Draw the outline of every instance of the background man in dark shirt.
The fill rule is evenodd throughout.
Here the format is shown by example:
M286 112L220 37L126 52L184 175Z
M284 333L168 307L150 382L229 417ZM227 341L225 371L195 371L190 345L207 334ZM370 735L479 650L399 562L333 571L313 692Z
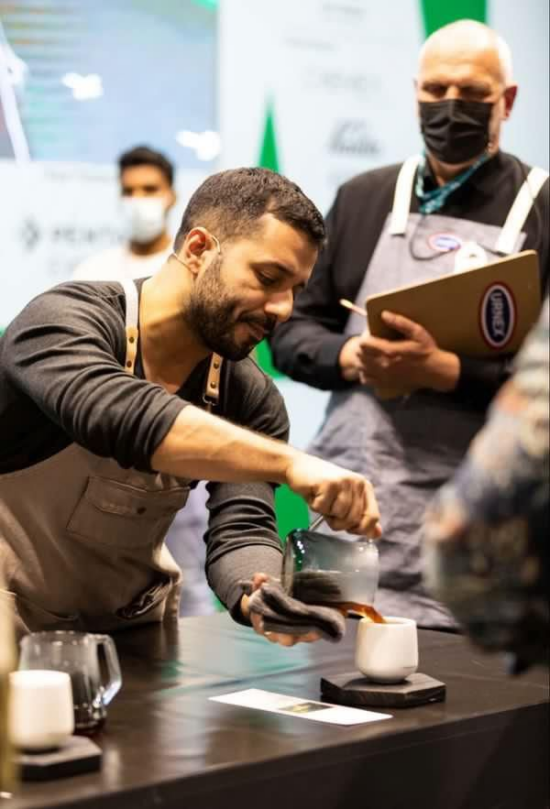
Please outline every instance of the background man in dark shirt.
M509 48L494 32L477 22L462 21L438 30L422 47L416 86L419 116L426 154L355 177L340 189L327 221L329 245L317 264L306 291L300 297L291 318L277 329L271 339L275 365L295 379L333 392L323 426L310 451L366 474L374 482L384 518L385 535L380 542L381 575L377 606L383 613L414 616L424 627L454 627L453 617L427 593L421 582L420 531L424 510L434 491L451 475L483 421L487 404L508 375L509 359L485 361L442 351L422 326L389 312L385 321L401 335L395 343L370 337L361 316L350 313L338 303L342 297L364 306L366 296L476 266L519 250L533 248L539 252L542 287L546 287L549 268L548 220L549 196L547 173L524 166L518 159L499 150L501 123L510 116L516 94ZM408 389L410 396L386 401L375 396L376 388ZM508 218L528 175L525 206Z
M252 348L291 313L294 295L305 285L324 239L322 216L298 187L276 174L262 169L242 169L216 174L203 183L191 198L175 241L174 252L158 273L144 281L65 283L34 299L8 328L0 344L0 570L7 584L0 596L13 601L19 630L59 627L109 631L177 615L179 572L164 543L166 531L197 479L210 480L207 572L211 586L236 619L246 619L248 604L239 582L259 574L280 574L281 550L274 525L273 484L285 482L336 528L379 536L378 511L370 485L363 477L303 454L286 445L288 422L284 404L275 387L248 356ZM289 645L296 639L271 633L269 640ZM257 631L262 631L261 617L250 616Z

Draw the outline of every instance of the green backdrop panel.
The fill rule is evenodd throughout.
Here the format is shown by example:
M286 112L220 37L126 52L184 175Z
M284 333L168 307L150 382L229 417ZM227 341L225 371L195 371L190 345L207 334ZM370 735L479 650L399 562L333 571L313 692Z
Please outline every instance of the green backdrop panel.
M272 360L272 356L270 347L267 341L263 340L256 348L255 353L256 360L265 373L274 378L282 378L285 376L274 367Z
M309 515L306 502L299 496L286 486L281 486L276 490L275 499L278 533L283 541L291 530L299 528L307 528L309 524Z
M426 37L443 26L460 19L472 19L481 22L486 22L487 16L487 0L421 0L421 4Z

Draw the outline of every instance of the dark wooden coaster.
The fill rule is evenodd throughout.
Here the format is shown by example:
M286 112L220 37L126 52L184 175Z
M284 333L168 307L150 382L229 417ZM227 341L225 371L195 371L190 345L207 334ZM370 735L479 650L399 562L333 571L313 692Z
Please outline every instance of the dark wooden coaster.
M72 736L61 748L52 751L35 753L21 752L15 756L15 762L19 769L22 781L42 781L95 771L100 769L102 757L102 751L96 744L87 737L79 736Z
M352 672L327 678L321 678L321 692L322 698L329 702L356 707L411 707L428 703L441 701L445 699L446 688L445 684L427 675L417 672L406 678L402 683L385 685L373 682L356 672Z

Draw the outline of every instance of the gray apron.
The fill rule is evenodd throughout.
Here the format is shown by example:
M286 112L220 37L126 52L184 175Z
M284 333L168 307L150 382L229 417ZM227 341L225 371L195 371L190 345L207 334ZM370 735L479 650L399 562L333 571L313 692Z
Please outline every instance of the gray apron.
M15 612L17 633L55 628L108 631L169 619L177 620L181 573L164 543L164 537L178 510L185 506L191 481L165 474L141 472L120 467L114 460L99 457L74 443L61 452L28 468L0 476L0 576L5 582L0 597L11 601ZM127 349L124 369L133 375L138 343L138 293L133 281L125 281ZM217 402L221 358L213 355L207 382L210 404Z
M330 398L324 422L310 449L312 453L363 474L373 483L379 504L384 535L379 541L380 561L380 584L375 603L382 614L409 616L425 626L452 627L456 624L449 612L429 596L422 584L420 550L424 511L433 494L457 468L470 442L484 422L484 414L460 405L449 396L422 390L398 399L379 400L369 387L356 385L346 390L334 392ZM529 176L530 187L521 189L503 228L435 214L425 216L410 213L410 201L419 157L412 157L403 164L397 181L393 209L381 234L355 302L362 307L367 296L401 286L441 277L457 271L473 268L505 254L519 251L525 239L522 228L535 196L547 176L545 172ZM344 331L351 336L365 331L365 318L352 312Z

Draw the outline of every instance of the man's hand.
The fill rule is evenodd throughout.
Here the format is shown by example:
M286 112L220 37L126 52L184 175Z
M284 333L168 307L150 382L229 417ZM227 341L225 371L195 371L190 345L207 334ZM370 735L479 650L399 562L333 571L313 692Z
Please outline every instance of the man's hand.
M241 612L245 619L250 620L255 632L260 635L266 638L269 642L281 645L286 647L290 647L299 643L311 643L320 640L321 636L317 632L313 631L303 635L295 635L265 631L263 617L256 613L251 613L248 604L249 600L249 596L243 595L241 602ZM259 589L262 583L268 581L269 577L265 574L261 573L256 573L253 578L253 583L254 591Z
M286 475L286 481L290 488L305 499L312 510L325 516L326 521L333 530L344 530L357 535L378 538L382 533L379 510L372 486L368 480L362 476L333 464L303 453L297 453L291 458Z
M401 333L405 339L389 340L374 337L366 333L358 339L356 350L360 358L359 380L364 384L375 387L405 389L412 391L423 388L431 389L441 392L449 392L457 386L460 370L460 361L456 354L439 349L432 335L419 324L403 316L389 312L383 312L382 317L385 323L394 330Z
M367 331L362 335L352 337L344 343L338 359L343 379L350 382L358 381L360 374L363 369L363 364L361 348L361 341L370 335Z

